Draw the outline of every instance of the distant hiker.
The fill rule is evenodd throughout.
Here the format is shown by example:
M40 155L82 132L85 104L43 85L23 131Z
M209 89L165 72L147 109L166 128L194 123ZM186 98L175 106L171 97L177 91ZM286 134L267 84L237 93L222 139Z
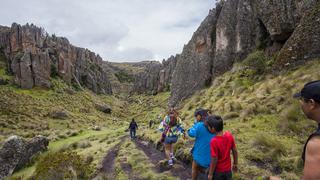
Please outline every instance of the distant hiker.
M237 173L238 167L237 169L238 161L238 155L234 139L230 132L223 132L223 119L219 116L209 116L206 121L208 126L209 131L217 135L211 140L210 144L211 158L211 162L208 177L209 180L213 179L216 180L232 180L232 170ZM230 151L232 151L233 157L233 164L231 169L231 164Z
M130 132L131 139L135 139L136 135L136 129L138 129L138 127L137 123L136 123L134 118L133 118L130 124L128 130L129 128Z
M193 158L192 167L192 180L198 180L207 179L207 170L210 166L211 159L210 152L210 143L211 139L215 136L215 134L210 132L207 127L207 123L205 120L208 115L207 110L201 109L197 109L194 114L196 121L196 122L188 131L188 135L191 137L195 138L195 143L191 153L192 153Z
M303 175L302 180L313 180L320 179L320 173L319 169L320 165L320 150L319 152L320 146L320 81L313 81L304 85L303 89L298 93L293 96L300 99L301 108L307 118L316 121L318 124L318 129L312 134L309 137L305 144L302 156L303 161L304 165Z
M154 123L155 122L151 119L149 122L149 128L153 128L152 127Z
M163 142L165 147L165 153L168 160L168 165L172 166L175 158L174 157L173 147L176 142L177 142L179 136L183 135L185 136L184 132L185 133L183 128L182 127L181 120L178 116L177 118L178 113L174 110L170 110L169 113L160 124L159 129L162 133L161 138L161 142Z

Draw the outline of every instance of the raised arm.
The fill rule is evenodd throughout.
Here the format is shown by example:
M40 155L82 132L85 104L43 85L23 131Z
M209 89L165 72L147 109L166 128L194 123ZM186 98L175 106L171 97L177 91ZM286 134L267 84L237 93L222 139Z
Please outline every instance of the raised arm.
M196 137L197 131L197 124L194 124L188 131L188 136L191 137Z
M320 179L320 173L319 169L320 165L320 150L319 152L320 146L320 137L313 137L308 143L306 150L306 157L305 161L303 177L302 179L305 180L316 180Z

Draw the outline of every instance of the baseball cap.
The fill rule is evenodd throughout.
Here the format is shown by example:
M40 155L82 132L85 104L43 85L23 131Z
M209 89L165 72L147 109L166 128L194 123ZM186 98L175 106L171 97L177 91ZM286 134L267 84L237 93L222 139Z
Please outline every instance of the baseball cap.
M313 81L306 84L304 86L301 91L293 95L295 96L292 97L298 98L300 97L308 99L312 99L317 102L320 103L320 80L316 80L318 81Z

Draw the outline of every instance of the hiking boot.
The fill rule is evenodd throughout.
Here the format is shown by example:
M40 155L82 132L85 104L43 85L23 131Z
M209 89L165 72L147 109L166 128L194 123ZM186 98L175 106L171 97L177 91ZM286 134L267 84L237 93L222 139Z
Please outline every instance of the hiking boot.
M168 162L169 167L170 166L173 166L173 160L171 158Z

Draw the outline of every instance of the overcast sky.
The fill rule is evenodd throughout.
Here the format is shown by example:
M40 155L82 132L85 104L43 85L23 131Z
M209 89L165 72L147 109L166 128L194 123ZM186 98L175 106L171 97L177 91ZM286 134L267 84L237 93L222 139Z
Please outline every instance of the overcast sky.
M81 47L87 48L103 57L104 60L111 61L130 61L153 60L161 60L181 52L184 45L190 40L193 33L208 14L209 10L213 8L215 4L215 0L1 0L0 13L0 25L11 26L12 22L16 22L20 24L32 23L45 29L50 34L67 37L72 44Z

